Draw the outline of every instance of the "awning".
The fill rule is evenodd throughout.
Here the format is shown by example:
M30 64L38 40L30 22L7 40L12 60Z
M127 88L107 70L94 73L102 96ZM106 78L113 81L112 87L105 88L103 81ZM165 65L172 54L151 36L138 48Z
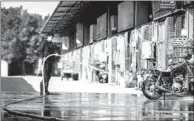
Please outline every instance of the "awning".
M51 33L56 32L60 30L63 30L64 28L68 28L69 25L72 24L72 20L75 20L79 15L80 10L87 5L88 5L89 2L85 1L84 2L82 1L61 1L57 6L52 14L47 20L43 26L40 32L41 33Z

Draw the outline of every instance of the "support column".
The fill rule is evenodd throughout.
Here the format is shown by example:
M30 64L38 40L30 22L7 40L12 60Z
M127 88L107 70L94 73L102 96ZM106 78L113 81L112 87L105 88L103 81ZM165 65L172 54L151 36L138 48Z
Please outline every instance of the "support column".
M108 47L109 45L108 50L108 56L109 54L108 63L108 84L111 84L112 78L112 39L109 38L105 41L108 41ZM108 20L107 21L107 33L108 31L107 35L110 36L111 35L111 31L110 18L110 5L108 5L107 16Z
M110 39L107 40L109 45L108 51L109 55L108 62L108 83L111 84L112 78L112 40Z
M108 26L107 33L108 31L107 35L110 36L111 34L111 28L110 15L110 5L108 5L108 9L107 16L108 20L107 21L107 28Z
M169 26L168 21L169 18L168 17L166 21L165 19L165 24L164 28L165 26L164 37L164 47L163 45L164 49L164 58L165 62L164 63L164 67L162 68L166 69L167 67L167 63L168 59L167 61L167 56L168 42L168 36L167 36L169 31L168 30L168 24Z

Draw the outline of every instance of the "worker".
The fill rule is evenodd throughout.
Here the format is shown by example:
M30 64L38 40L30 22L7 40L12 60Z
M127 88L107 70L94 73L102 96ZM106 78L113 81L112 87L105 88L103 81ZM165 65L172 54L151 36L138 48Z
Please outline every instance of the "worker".
M48 36L48 38L46 35L42 35L40 36L42 40L39 46L39 47L35 50L36 54L37 52L41 54L39 54L42 59L46 58L47 56L54 53L54 47L52 41L53 36L52 38L52 36ZM45 95L49 95L51 93L48 90L49 82L51 77L53 65L54 60L53 60L54 58L53 57L49 57L45 62L44 66L44 70L43 71L44 75L43 79L44 78L45 90ZM40 95L43 95L43 80L42 80L40 84Z

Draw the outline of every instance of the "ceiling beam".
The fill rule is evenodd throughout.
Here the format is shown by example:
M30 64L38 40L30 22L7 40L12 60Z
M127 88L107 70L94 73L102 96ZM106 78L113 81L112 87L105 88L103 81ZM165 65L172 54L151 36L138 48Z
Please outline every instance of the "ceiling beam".
M47 23L50 25L55 24L57 23L49 23L51 22Z
M60 21L58 20L49 20L52 21Z

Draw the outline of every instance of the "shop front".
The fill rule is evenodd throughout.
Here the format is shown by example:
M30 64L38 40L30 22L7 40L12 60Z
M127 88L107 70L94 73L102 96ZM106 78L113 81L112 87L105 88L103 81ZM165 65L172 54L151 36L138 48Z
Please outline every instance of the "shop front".
M185 8L183 2L154 1L145 3L136 1L128 1L120 2L106 2L103 9L98 12L89 7L87 10L91 10L89 15L94 15L88 20L84 13L80 14L80 16L84 16L86 20L79 19L73 23L69 27L73 28L69 35L69 41L64 43L68 44L67 51L63 54L66 62L74 69L74 72L79 73L79 77L80 81L89 82L100 82L99 77L99 73L102 72L108 76L106 83L128 87L129 81L138 82L134 84L137 86L141 78L142 71L147 69L156 68L163 70L168 69L168 59L173 58L175 62L182 61L181 55L192 53L192 46L188 43L193 41L194 35L194 9L190 6ZM186 43L188 46L181 48L175 49L176 43ZM95 5L91 1L91 5Z

